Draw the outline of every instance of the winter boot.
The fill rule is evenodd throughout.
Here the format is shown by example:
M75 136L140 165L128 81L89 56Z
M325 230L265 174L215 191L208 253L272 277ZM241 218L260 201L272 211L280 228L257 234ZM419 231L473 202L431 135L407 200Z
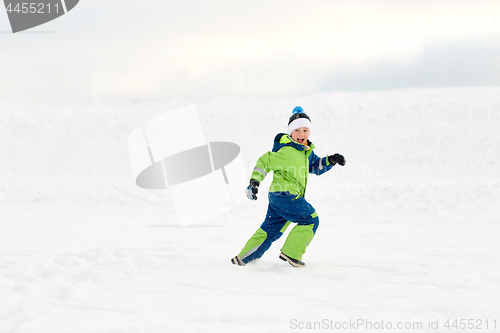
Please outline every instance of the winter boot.
M295 267L304 267L305 265L305 263L301 261L290 257L281 252L279 256L280 259L284 261L286 261L291 265Z
M232 264L234 264L240 266L245 266L245 263L237 256L236 256L231 259Z

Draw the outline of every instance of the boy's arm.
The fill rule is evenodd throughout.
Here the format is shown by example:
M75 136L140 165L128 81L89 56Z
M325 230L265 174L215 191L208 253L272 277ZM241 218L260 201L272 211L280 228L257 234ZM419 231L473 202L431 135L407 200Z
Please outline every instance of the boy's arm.
M312 151L309 157L310 161L309 162L309 172L317 175L321 175L329 170L336 164L345 165L345 159L342 155L336 154L332 155L328 155L325 157L320 158Z
M264 154L258 159L251 175L251 179L254 179L260 182L262 182L266 176L270 171L275 170L281 166L285 165L286 159L286 155L279 151L277 152L268 152Z
M246 194L249 199L253 200L257 200L258 189L260 182L264 180L268 172L275 169L276 162L280 160L279 154L272 152L267 152L259 158L253 171L251 177L249 185L246 189Z

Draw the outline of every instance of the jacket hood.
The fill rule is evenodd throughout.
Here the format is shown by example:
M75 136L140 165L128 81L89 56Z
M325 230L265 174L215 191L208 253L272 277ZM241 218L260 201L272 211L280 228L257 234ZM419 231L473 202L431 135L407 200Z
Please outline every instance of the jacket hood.
M315 147L314 146L311 141L308 140L307 145L308 146L295 142L288 134L284 133L280 133L275 136L273 144L273 149L271 151L276 152L280 149L286 146L291 146L297 149L297 150L304 151L308 149L312 149Z

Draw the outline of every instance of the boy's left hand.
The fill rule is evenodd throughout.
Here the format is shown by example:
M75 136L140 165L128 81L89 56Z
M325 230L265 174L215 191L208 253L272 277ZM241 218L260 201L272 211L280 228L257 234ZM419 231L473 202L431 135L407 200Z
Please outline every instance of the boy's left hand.
M337 164L337 163L342 166L344 166L346 162L345 157L337 153L336 154L328 156L328 162L333 165Z

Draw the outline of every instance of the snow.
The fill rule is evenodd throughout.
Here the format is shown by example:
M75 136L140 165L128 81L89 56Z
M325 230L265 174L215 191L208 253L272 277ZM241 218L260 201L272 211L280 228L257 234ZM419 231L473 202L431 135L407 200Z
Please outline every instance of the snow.
M363 320L375 323L422 322L423 329L394 329L390 331L449 331L443 326L448 318L483 320L482 332L500 330L500 182L498 177L500 149L500 87L412 89L364 92L340 92L277 98L221 96L195 101L183 97L162 102L55 106L26 104L0 104L0 333L51 332L276 332L313 331L333 330L320 324ZM320 227L304 257L307 267L297 270L277 258L286 234L258 261L241 268L229 263L262 222L267 206L266 192L271 175L263 183L257 202L246 200L231 211L197 225L180 228L168 191L141 189L134 185L127 147L128 134L140 124L156 116L196 102L207 141L228 141L240 145L248 175L259 155L271 149L274 135L285 130L287 119L294 106L302 105L314 124L310 139L315 143L318 156L340 152L348 159L344 168L338 166L320 177L311 175L306 196L319 213ZM340 331L381 331L361 326ZM439 320L439 330L428 330L429 321Z

